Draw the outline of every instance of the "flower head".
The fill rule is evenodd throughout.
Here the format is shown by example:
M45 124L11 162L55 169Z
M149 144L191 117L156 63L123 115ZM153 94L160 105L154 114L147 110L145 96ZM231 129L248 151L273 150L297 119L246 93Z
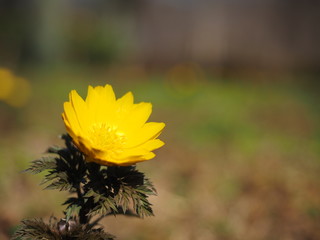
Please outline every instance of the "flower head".
M151 159L156 155L152 151L163 146L163 142L157 138L160 134L165 125L164 123L152 122L147 122L152 111L152 107L151 103L142 102L137 104L133 103L133 96L130 91L117 100L111 86L106 84L106 86L88 87L88 94L84 101L74 89L69 93L69 101L64 103L64 111L62 115L68 133L72 138L74 143L86 156L86 160L109 166L126 166Z

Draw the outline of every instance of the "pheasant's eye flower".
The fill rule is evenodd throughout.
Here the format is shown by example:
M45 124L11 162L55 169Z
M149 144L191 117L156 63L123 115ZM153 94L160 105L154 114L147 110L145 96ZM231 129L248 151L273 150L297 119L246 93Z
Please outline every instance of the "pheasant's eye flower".
M88 161L92 161L103 165L112 166L126 166L151 159L156 155L152 151L163 146L163 142L157 138L160 134L165 125L164 123L152 122L146 122L152 111L152 104L143 102L136 104L133 101L133 94L129 92L117 100L112 88L109 84L104 87L100 86L94 88L89 85L87 97L84 101L74 89L69 93L69 101L64 103L64 111L62 115L67 131L72 138L75 145L85 154Z

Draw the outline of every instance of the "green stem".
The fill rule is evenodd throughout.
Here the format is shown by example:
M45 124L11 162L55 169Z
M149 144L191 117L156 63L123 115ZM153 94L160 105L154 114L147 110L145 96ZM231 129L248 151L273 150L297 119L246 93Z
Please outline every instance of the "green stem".
M88 212L89 211L85 208L84 203L84 198L82 193L80 184L79 184L76 189L77 191L77 196L79 200L79 203L81 203L81 208L79 212L79 218L80 224L87 224L89 220L87 216Z

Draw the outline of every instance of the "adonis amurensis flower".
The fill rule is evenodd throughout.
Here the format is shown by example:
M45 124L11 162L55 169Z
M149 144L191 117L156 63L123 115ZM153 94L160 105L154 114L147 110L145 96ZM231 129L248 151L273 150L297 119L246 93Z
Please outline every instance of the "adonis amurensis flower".
M86 160L109 166L128 166L143 161L152 159L155 155L152 151L159 148L164 144L161 140L157 139L165 125L164 123L154 122L147 122L152 111L152 107L151 103L142 102L137 104L134 103L133 95L130 91L120 98L116 99L113 88L109 85L95 87L89 86L87 96L85 100L81 98L75 90L72 90L69 95L69 101L64 103L64 111L62 115L68 134L72 137L74 144L86 155Z

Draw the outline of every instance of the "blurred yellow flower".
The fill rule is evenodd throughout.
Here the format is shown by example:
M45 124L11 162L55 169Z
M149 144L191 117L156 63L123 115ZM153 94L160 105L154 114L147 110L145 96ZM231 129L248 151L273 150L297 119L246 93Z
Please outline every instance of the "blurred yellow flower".
M30 97L31 92L31 88L30 84L26 79L15 76L10 70L4 68L0 68L0 100L1 100L14 107L21 107L25 105L29 99Z
M164 144L161 140L157 139L165 125L164 123L154 122L150 122L146 123L152 111L152 104L143 102L136 104L133 101L133 94L129 92L117 100L111 86L106 84L106 86L88 87L88 94L84 101L74 89L69 93L69 101L64 103L64 111L62 115L67 131L72 138L75 144L86 156L87 160L108 166L126 166L151 159L156 155L152 151L159 148Z
M14 77L10 71L6 69L2 68L0 68L0 99L3 100L7 99L8 97L11 93L13 89L15 84L14 81Z

